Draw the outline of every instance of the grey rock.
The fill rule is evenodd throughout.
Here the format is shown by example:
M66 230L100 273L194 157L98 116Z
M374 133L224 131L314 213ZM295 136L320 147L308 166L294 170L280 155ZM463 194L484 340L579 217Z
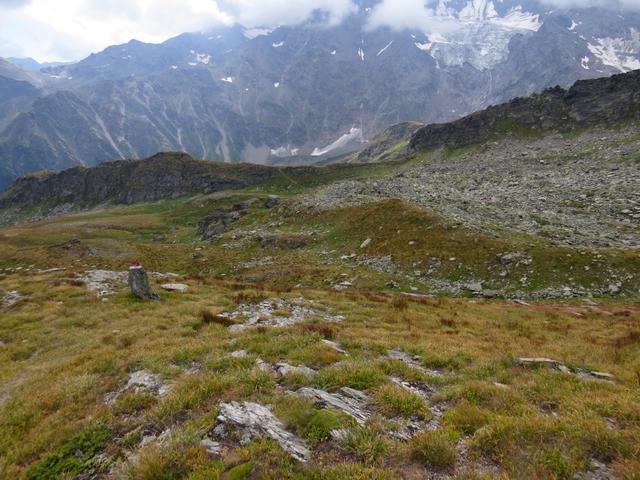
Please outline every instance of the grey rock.
M220 211L206 217L206 218L200 221L197 226L197 231L202 239L208 241L213 240L223 235L232 224L241 218L240 212L234 212Z
M142 266L132 266L129 270L128 283L132 294L138 298L145 300L151 300L156 301L161 299L151 288L149 281L148 275Z
M230 423L245 430L248 436L266 436L274 440L287 452L295 459L302 462L306 462L310 456L310 452L305 442L286 430L284 426L273 414L267 407L251 402L244 402L240 403L236 402L226 403L222 402L219 407L220 409L218 420L224 423Z
M302 365L298 366L292 366L285 362L277 362L275 367L280 376L285 376L289 374L300 374L307 377L313 377L316 373L316 371L308 367Z
M12 307L22 301L26 299L26 297L22 295L17 291L8 291L2 298L2 303L3 307L8 308Z
M189 290L189 286L185 284L175 283L170 283L168 284L163 284L162 283L161 288L166 291L175 292L185 293Z
M215 457L222 456L222 445L218 442L216 442L210 439L203 439L200 444L206 451L208 455Z
M338 393L333 394L319 389L304 387L295 392L298 395L310 399L320 406L334 408L342 411L355 419L360 424L364 424L370 416L367 406L370 398L365 394L356 390L345 387L341 389Z

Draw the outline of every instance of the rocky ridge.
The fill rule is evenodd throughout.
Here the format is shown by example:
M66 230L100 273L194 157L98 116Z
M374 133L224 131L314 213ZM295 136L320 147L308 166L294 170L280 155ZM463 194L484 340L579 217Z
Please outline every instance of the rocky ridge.
M544 131L558 131L569 132L577 129L601 124L612 125L624 120L640 120L640 70L607 78L579 81L566 91L560 87L551 88L539 94L526 98L517 98L505 104L491 107L450 123L428 125L415 132L411 137L409 150L433 149L442 147L457 148L484 142L506 130L522 129Z
M12 222L26 212L30 212L30 217L35 218L64 213L107 203L124 205L179 197L201 193L207 194L223 190L234 190L261 183L285 174L312 172L314 167L272 167L244 164L224 164L199 160L183 153L160 153L144 160L124 160L105 163L93 168L76 167L58 172L42 172L21 177L6 191L0 195L0 224Z

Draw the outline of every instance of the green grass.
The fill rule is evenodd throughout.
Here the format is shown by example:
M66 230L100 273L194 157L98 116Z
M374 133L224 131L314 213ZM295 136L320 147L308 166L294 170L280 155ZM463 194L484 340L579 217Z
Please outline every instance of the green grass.
M424 465L438 469L443 469L453 467L457 459L457 452L454 444L446 433L433 431L426 431L411 440L411 447L412 455Z
M41 480L56 479L66 476L77 475L90 469L99 474L105 470L106 464L101 465L95 456L102 451L112 437L112 430L105 424L95 424L88 427L70 438L59 447L48 455L41 461L30 466L25 473L27 480Z
M494 237L460 227L428 211L395 200L322 212L292 210L288 204L269 210L253 205L225 237L214 243L202 243L195 234L195 223L211 212L273 192L287 197L338 178L390 174L403 166L394 163L376 166L328 168L319 179L312 175L278 179L259 189L89 212L0 230L0 269L21 266L22 270L0 272L0 295L15 289L28 298L14 307L0 310L0 478L70 478L111 468L118 460L118 478L153 479L271 478L284 479L409 479L425 469L446 471L458 462L455 443L464 438L468 445L469 478L483 478L482 465L490 460L503 478L568 478L587 469L592 458L605 462L620 479L634 479L640 469L640 305L634 296L598 299L595 307L579 301L540 302L527 306L468 298L410 297L386 285L391 280L399 281L403 292L416 283L405 276L416 270L425 271L434 258L443 264L430 278L440 281L464 281L483 277L489 287L517 288L510 279L500 277L499 253L520 251L533 258L533 274L523 267L513 267L512 279L528 271L531 291L568 282L602 285L611 268L631 291L640 289L640 261L634 253L615 250L583 251L552 246L543 240L505 235ZM256 438L244 446L231 440L220 458L209 458L198 442L214 430L220 401L253 401L268 405L289 431L305 439L314 454L307 464L296 463L271 440ZM100 301L78 279L78 275L93 268L123 270L136 258L150 271L173 272L191 288L187 294L161 292L162 302L147 303L135 300L123 288L107 302ZM232 334L219 314L269 299L299 303L319 313L299 324L282 329L258 328ZM334 391L347 386L367 393L372 417L363 427L346 415L290 394L304 385ZM441 429L402 443L389 435L399 421L431 418L427 402L392 383L389 376L430 384L439 391L429 402L446 406ZM587 368L614 373L617 382L596 382L550 370L521 368L514 359L520 356L551 357L573 368ZM105 395L123 388L130 373L144 369L157 374L172 389L161 399L150 392L123 392L113 406L104 404ZM303 249L263 249L257 240L234 243L246 233L268 227L270 236L309 238ZM272 364L281 361L318 370L314 377L290 375L283 379L255 367L257 357ZM391 256L398 273L381 272L340 257L355 252L360 256ZM421 356L424 367L442 370L435 378L385 355L390 348ZM140 446L143 436L171 431L165 442ZM347 279L355 285L340 293L332 287ZM323 342L326 338L337 342L348 354L339 353ZM345 316L342 323L325 323L324 314ZM332 439L333 430L348 429L344 442ZM268 264L245 267L245 261L270 258ZM64 267L65 271L38 273L37 268ZM231 358L231 351L247 350L247 358ZM366 237L373 240L367 248L359 249ZM123 461L134 453L140 462ZM156 290L161 280L151 279Z
M376 390L374 394L375 399L381 412L389 416L399 416L409 418L415 417L421 419L429 419L431 414L425 402L416 394L396 385L383 385Z

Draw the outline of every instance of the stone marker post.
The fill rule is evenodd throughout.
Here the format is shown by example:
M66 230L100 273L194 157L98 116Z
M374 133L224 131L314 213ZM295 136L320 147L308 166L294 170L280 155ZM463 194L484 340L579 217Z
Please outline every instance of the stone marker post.
M157 301L161 298L155 293L153 291L150 286L148 276L143 267L138 263L136 262L130 266L129 271L128 283L133 295L141 299Z

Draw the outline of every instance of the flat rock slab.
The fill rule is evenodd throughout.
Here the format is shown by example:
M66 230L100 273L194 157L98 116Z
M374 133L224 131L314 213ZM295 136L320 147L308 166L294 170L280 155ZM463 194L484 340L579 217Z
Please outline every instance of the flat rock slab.
M119 390L105 394L104 403L108 405L113 405L122 394L126 392L133 392L137 394L148 393L158 397L163 397L167 395L171 389L170 385L163 384L160 376L151 372L144 370L131 373L128 378L126 385Z
M571 374L580 378L612 382L616 381L615 376L609 373L589 370L580 368L571 368L560 362L559 361L547 358L530 358L522 357L517 359L517 363L521 366L526 367L546 367L552 369L554 369L566 374Z
M330 340L324 339L323 338L322 342L329 347L337 352L342 354L344 355L348 355L348 352L340 347L340 345L336 342Z
M307 377L313 377L316 373L316 371L310 368L303 365L297 366L293 366L284 362L276 363L275 367L279 375L284 376L291 374L300 374Z
M364 424L370 416L370 414L367 409L367 405L370 399L365 393L346 387L341 388L339 392L334 394L316 388L302 387L295 394L303 397L308 398L324 408L334 408L342 411L355 419L360 424Z
M80 276L79 280L83 282L90 291L95 292L98 298L105 298L116 294L121 289L127 285L128 277L128 272L113 271L105 270L89 270ZM163 279L167 280L177 277L177 274L169 273L154 272L149 275L157 279Z
M79 279L84 282L88 290L95 292L98 298L104 298L115 294L119 288L126 284L128 276L127 272L120 272L104 270L93 270L85 272Z
M295 459L302 462L306 462L310 456L310 452L304 440L285 430L284 426L273 414L267 407L251 402L232 402L230 403L221 403L218 421L225 423L231 423L245 430L252 436L267 436L275 441L287 452Z
M248 328L261 326L278 327L287 327L317 317L327 322L341 322L345 318L341 316L331 315L313 308L305 299L301 298L295 301L286 301L282 299L266 300L256 304L246 304L242 305L235 311L222 315L232 320L244 319L243 323L230 326L229 330L233 332L237 332L245 330Z
M189 290L189 286L185 284L175 283L169 283L161 285L161 288L166 291L184 293L188 291Z
M416 355L412 355L398 350L388 350L388 357L394 360L400 361L404 363L410 367L420 371L428 375L433 376L442 376L442 373L439 371L427 368L422 365L422 358Z
M9 308L26 299L26 297L22 295L17 291L8 291L2 298L2 307Z

